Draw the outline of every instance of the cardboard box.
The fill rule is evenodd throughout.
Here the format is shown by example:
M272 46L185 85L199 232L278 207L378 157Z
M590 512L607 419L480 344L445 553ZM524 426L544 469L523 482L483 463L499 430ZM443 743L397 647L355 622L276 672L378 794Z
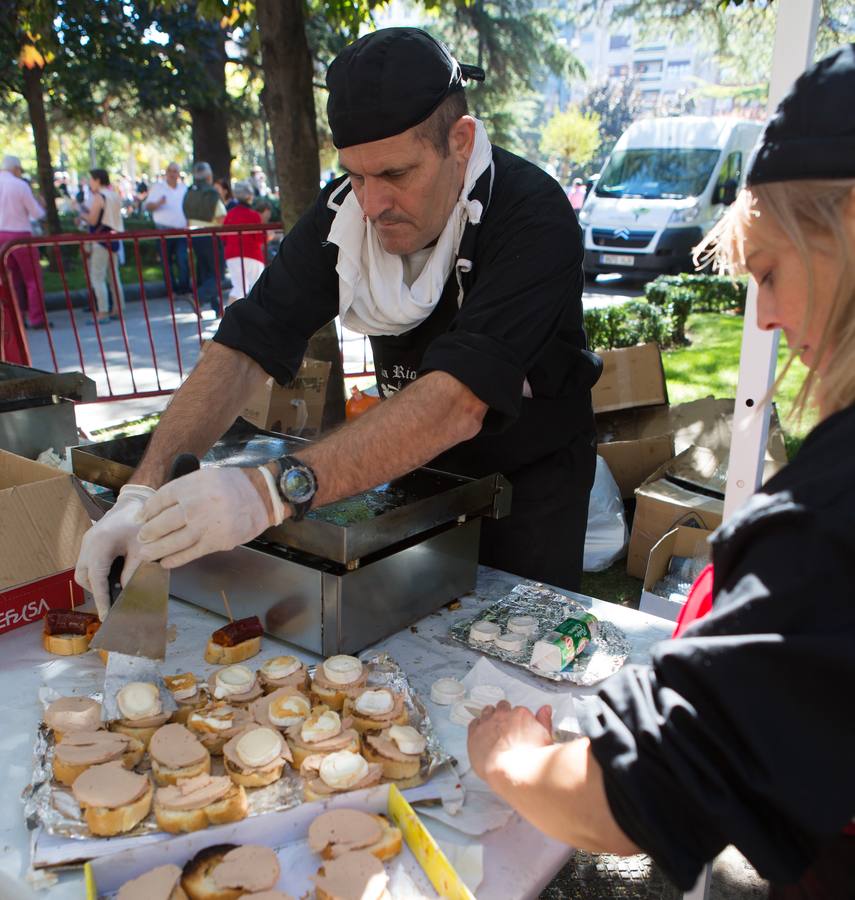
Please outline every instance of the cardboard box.
M627 558L627 574L644 579L651 549L666 534L678 526L684 526L712 531L721 524L724 504L723 477L720 459L715 452L706 448L691 447L655 471L636 491L636 506Z
M655 471L675 455L694 445L714 450L722 461L726 473L732 430L732 421L735 401L731 399L714 399L710 397L687 403L615 411L597 416L598 452L607 462L624 498L632 498L635 490ZM767 444L764 482L787 462L783 433L773 407Z
M592 390L592 400L595 413L667 403L668 399L664 372L659 346L655 343L648 343L631 347L598 352L603 361L603 372Z
M303 362L296 378L290 385L281 386L269 377L264 384L250 395L241 414L243 418L266 430L303 436L313 436L320 433L328 380L331 367L331 363L306 358Z
M280 433L308 437L319 436L321 426L331 363L308 358L304 358L296 377L290 384L281 387L271 376L247 398L245 406L239 415L259 428ZM200 353L205 352L211 340L203 340Z
M676 622L680 612L684 604L653 593L651 588L668 573L671 557L709 558L708 538L712 532L704 529L679 526L662 537L654 546L649 555L639 607L640 611L659 616Z
M92 523L76 490L73 476L4 451L0 450L0 634L41 618L48 609L68 608L73 604L68 591L72 590L75 606L84 603L83 590L73 582L73 573L83 535Z

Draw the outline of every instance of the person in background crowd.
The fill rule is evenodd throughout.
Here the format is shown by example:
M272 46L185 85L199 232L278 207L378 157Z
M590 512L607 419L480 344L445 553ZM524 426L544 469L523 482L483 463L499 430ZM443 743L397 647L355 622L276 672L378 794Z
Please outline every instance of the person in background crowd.
M265 243L265 232L242 232L225 236L223 240L226 264L231 284L229 303L246 296L262 273L266 262ZM252 208L254 193L250 181L238 181L232 186L236 204L227 212L223 226L253 224L261 224L262 219L259 213Z
M214 180L214 186L221 198L227 212L235 207L237 203L233 193L232 187L228 178L222 177Z
M188 188L181 178L179 166L174 162L170 162L165 171L165 181L154 183L149 192L145 208L151 215L157 229L182 229L187 227L187 220L183 210L183 200ZM173 237L165 239L161 245L161 250L164 272L169 271L172 290L179 294L189 293L190 289L187 244L186 237Z
M266 197L271 193L268 185L266 176L263 169L257 165L252 167L250 180L256 197L262 198Z
M220 195L213 185L213 177L210 165L203 161L197 161L193 168L194 185L186 191L183 202L183 209L190 230L210 227L222 224L226 214L226 210ZM219 300L218 279L223 275L221 270L218 274L216 261L220 251L217 238L213 235L199 235L192 238L193 254L195 258L196 286L200 303L208 305L219 316Z
M695 254L697 262L715 261L726 274L750 272L758 284L757 321L760 329L783 329L793 359L800 356L808 371L798 401L813 407L820 418L796 456L711 537L713 561L695 582L672 639L653 646L651 665L626 666L575 707L584 739L554 743L550 711L489 705L469 728L468 753L474 771L516 810L544 832L577 847L602 852L650 854L679 888L690 890L704 865L732 842L772 885L770 897L791 900L843 900L855 896L855 723L852 689L855 679L855 188L855 43L822 60L800 77L769 123L749 164L745 188Z
M124 299L119 260L119 241L111 239L109 235L122 232L124 228L121 212L122 202L118 193L111 188L109 174L103 169L95 168L90 171L89 184L90 194L88 205L80 207L81 220L92 234L103 234L106 238L87 244L89 275L97 306L97 320L101 325L119 317L110 315L110 295L114 298L119 309L124 309ZM94 324L94 319L89 319L86 324Z
M136 182L133 196L134 202L134 213L137 215L142 215L146 200L149 193L149 188L145 178L141 178Z
M568 198L573 209L577 212L582 208L586 195L586 191L584 183L581 178L574 178L571 187L567 192Z
M12 240L29 237L33 234L32 222L42 219L46 212L36 199L30 186L23 178L20 158L7 154L0 165L0 245ZM42 280L38 249L34 247L18 247L8 258L7 266L19 304L25 312L25 326L32 329L43 329L50 326L45 317Z

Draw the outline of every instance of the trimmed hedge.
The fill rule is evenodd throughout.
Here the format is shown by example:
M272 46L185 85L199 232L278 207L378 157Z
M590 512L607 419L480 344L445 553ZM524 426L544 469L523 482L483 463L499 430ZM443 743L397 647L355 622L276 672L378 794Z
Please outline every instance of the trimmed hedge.
M708 274L682 274L674 276L664 275L645 285L645 301L631 301L623 304L585 311L584 317L589 346L598 349L613 349L653 341L664 347L687 343L685 325L689 314L693 312L720 312L744 309L748 278L733 278Z
M653 304L638 300L606 307L584 310L584 321L589 347L602 350L633 346L645 342L655 342L663 346L670 344L673 325L669 313Z

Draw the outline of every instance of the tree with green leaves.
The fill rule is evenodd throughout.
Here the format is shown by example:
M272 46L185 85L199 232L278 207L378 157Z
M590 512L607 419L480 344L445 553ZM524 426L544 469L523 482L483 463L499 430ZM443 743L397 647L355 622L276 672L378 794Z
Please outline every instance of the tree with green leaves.
M557 162L558 176L562 184L567 185L572 171L581 171L590 161L596 152L600 142L599 117L596 113L582 113L577 107L569 107L566 111L555 113L543 130L541 141L541 151L548 157Z
M634 80L629 78L618 81L606 81L592 87L579 105L580 112L595 115L599 118L599 130L600 144L590 161L591 170L599 171L618 139L640 113L640 97Z

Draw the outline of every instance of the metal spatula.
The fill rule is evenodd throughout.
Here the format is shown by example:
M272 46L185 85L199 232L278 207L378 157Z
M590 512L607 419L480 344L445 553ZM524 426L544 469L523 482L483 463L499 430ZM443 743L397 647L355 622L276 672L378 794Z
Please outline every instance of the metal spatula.
M169 573L157 562L142 563L119 595L92 641L90 647L115 653L161 660L165 658L168 601L169 591ZM199 469L199 460L193 454L181 454L174 460L170 474L169 481Z

